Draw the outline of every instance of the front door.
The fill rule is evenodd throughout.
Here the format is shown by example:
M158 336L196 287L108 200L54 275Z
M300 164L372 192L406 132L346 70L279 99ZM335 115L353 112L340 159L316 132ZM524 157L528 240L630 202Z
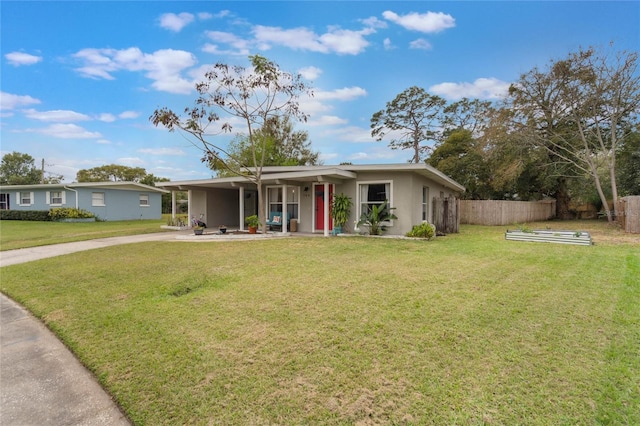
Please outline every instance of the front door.
M315 204L315 230L324 230L324 184L314 184ZM331 200L333 195L333 185L329 185L329 200ZM329 230L332 230L332 221L330 217L329 224Z

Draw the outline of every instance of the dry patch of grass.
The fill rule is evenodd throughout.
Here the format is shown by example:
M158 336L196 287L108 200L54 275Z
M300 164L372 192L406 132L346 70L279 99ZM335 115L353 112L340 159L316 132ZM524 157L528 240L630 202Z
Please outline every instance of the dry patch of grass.
M232 242L227 244L149 243L107 248L3 269L2 289L44 319L89 366L137 424L549 424L640 424L640 335L640 252L634 244L600 244L590 247L505 241L503 228L463 227L462 232L429 242L371 238L298 238Z

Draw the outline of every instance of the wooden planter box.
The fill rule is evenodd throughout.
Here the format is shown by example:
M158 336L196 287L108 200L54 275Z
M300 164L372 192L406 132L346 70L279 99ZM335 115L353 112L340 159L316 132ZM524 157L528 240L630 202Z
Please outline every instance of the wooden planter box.
M537 230L526 232L518 230L514 231L507 230L505 234L505 240L521 241L544 242L564 244L587 245L592 245L592 240L591 236L588 232L580 231L559 231Z

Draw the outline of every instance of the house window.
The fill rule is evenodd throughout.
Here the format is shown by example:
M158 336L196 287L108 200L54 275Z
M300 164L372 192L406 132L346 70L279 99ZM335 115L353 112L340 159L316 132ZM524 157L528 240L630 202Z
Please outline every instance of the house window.
M64 191L50 191L46 192L46 203L49 205L56 205L60 206L64 204L65 202L65 195Z
M422 190L422 221L428 221L428 214L429 208L428 204L429 198L429 188L425 186Z
M92 206L105 206L105 193L103 192L93 192L92 195Z
M0 210L9 210L10 208L10 195L6 193L2 193L1 195L0 193Z
M140 194L139 196L139 200L140 206L147 207L149 206L149 195L147 194Z
M289 216L289 219L297 219L299 214L299 187L295 186L287 186L287 195L286 210ZM267 194L268 212L280 212L284 211L283 206L282 187L269 187L267 190Z
M391 206L392 204L392 187L391 182L364 182L359 184L359 208L358 217L363 213L369 212L374 205L378 206L382 205L387 200Z
M19 192L18 195L18 201L19 205L24 206L29 206L33 204L33 192Z

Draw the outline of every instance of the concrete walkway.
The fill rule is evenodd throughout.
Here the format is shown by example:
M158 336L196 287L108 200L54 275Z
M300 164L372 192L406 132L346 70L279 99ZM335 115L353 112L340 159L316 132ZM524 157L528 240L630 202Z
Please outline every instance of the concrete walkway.
M4 426L51 425L130 425L129 421L99 384L96 379L55 336L49 329L22 307L4 295L0 293L0 424ZM180 234L166 232L154 234L109 238L0 252L0 267L87 250L121 244L149 241L175 241Z

